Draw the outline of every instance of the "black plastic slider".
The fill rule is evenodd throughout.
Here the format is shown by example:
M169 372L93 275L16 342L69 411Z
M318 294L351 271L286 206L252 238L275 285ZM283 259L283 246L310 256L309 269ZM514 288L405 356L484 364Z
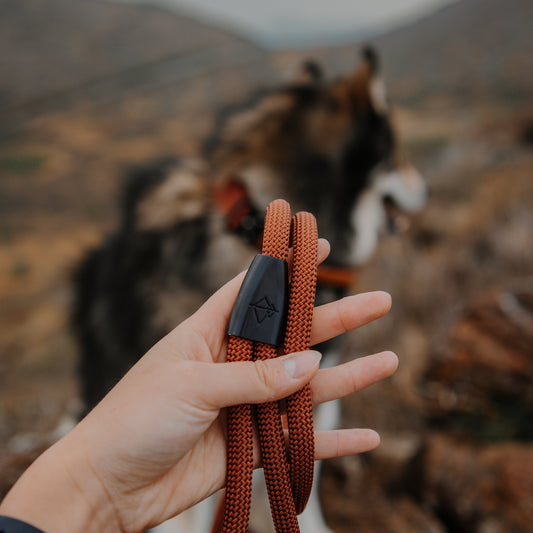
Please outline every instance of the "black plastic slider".
M267 344L278 346L283 342L284 331L288 304L288 266L286 261L270 256L260 254L255 257L250 266L237 297L230 319L228 329L229 335Z

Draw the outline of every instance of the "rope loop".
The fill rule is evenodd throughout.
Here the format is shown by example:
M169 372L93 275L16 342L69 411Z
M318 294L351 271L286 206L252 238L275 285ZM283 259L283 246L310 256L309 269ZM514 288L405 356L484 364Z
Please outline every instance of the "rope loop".
M263 466L274 526L277 533L299 533L297 515L304 510L312 487L314 463L314 437L310 386L306 385L303 389L285 399L287 427L283 426L280 402L269 402L255 406L239 405L228 408L227 465L227 477L222 524L216 523L212 531L226 533L248 533L251 499L253 460L253 417L255 411ZM311 213L299 212L291 219L290 206L285 200L275 200L267 207L262 254L286 261L289 257L289 246L292 246L292 268L290 274L289 297L284 339L280 350L274 345L229 335L227 361L265 360L281 355L309 349L317 276L317 247L318 237L316 221ZM256 316L258 321L267 320L269 315L278 312L269 299L256 294L250 306L259 307L262 314ZM288 430L288 446L285 441L284 429Z

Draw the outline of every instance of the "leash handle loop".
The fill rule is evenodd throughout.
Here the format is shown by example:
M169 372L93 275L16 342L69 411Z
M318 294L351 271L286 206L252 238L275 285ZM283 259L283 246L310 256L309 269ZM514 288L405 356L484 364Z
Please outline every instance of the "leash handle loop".
M317 273L317 231L315 218L310 213L298 213L291 221L290 206L283 200L276 200L269 205L266 212L262 255L256 256L243 283L229 324L228 361L247 360L264 360L276 357L281 353L306 350L309 346ZM255 406L263 466L274 524L277 533L300 533L296 514L303 511L311 490L314 460L314 437L310 389L308 385L300 391L286 399L289 443L286 447L279 402L269 402ZM228 408L228 427L227 478L224 514L221 532L226 533L248 533L253 462L253 407L247 404ZM291 241L293 248L293 263L288 305L287 301L287 260ZM287 328L284 336L282 327L286 321ZM276 348L283 343L283 350Z

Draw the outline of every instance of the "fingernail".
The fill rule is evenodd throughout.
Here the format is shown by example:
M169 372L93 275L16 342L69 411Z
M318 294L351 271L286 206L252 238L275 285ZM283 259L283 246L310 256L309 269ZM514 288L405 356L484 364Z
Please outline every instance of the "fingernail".
M295 378L299 378L307 373L319 363L322 357L322 354L316 351L307 351L303 352L297 353L286 358L283 362L285 370L290 377Z

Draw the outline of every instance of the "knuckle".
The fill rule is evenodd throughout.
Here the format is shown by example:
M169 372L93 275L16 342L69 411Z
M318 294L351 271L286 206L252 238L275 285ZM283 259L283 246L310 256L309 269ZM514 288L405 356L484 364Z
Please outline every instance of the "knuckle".
M274 392L275 379L274 378L274 373L271 367L266 361L260 360L254 363L255 368L259 386L265 394L266 397L271 397Z

